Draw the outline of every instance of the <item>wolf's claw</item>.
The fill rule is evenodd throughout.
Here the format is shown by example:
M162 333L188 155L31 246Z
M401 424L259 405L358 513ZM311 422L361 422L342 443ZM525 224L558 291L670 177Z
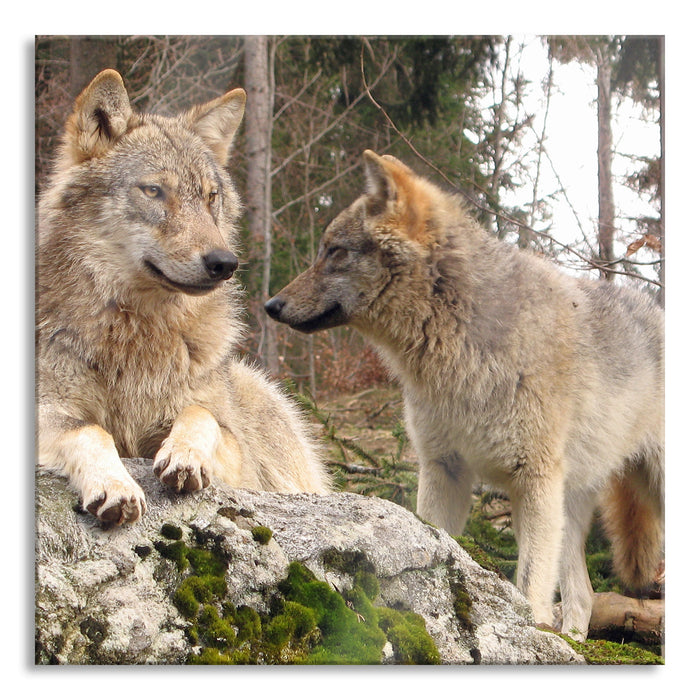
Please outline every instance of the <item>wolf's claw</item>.
M189 492L203 489L210 484L209 471L202 460L192 451L187 451L187 454L175 455L175 448L168 449L165 443L154 461L154 473L162 483L172 488L177 492ZM164 452L163 457L159 456Z

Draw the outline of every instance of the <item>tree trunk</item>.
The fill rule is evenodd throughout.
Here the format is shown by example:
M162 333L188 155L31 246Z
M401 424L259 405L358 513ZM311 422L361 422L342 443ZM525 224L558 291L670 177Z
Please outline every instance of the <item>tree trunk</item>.
M601 48L596 51L597 75L596 81L598 92L597 108L598 126L598 188L599 210L599 257L601 264L606 265L614 260L613 244L615 227L615 212L613 194L612 167L611 87L611 66L609 58ZM605 269L601 271L601 276L611 280L615 274L611 269Z
M492 201L489 208L497 209L502 175L503 162L505 151L503 132L503 127L505 119L505 113L507 89L507 81L510 58L510 50L512 37L508 36L506 39L504 52L505 56L500 89L500 101L494 107L493 158L493 172L491 176L489 190ZM494 234L500 237L497 216L492 213L488 218L490 227Z
M273 73L268 56L268 38L264 36L246 36L244 41L245 87L247 94L246 116L247 208L250 229L253 242L262 244L262 304L270 297L270 277L272 253L271 212L271 167L272 103L274 92L272 84ZM262 325L262 359L267 368L275 375L279 372L276 329L273 321L265 316Z
M93 36L73 36L70 40L70 92L74 99L100 71L107 68L116 69L116 63L117 53L115 40L109 37Z

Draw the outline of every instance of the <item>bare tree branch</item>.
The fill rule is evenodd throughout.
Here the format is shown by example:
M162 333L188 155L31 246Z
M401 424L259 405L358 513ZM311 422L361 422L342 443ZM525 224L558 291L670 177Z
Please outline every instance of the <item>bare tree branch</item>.
M660 282L630 271L617 268L613 269L609 263L599 262L582 254L574 248L562 242L545 232L537 230L518 221L500 211L496 211L480 203L450 178L438 167L416 149L411 142L396 125L383 107L377 102L372 93L371 88L366 82L365 77L363 54L361 52L361 71L364 87L368 97L374 106L381 112L388 124L408 146L417 157L437 174L456 191L458 192L476 208L492 216L496 216L509 223L526 229L536 236L546 238L558 246L580 259L586 264L586 268L579 269L595 269L606 272L612 272L640 280L658 287L664 288ZM469 182L476 190L484 191L474 183ZM627 259L623 258L613 262L616 264Z
M343 112L323 129L318 132L306 143L288 155L282 163L273 170L271 174L273 177L283 169L286 165L303 152L303 149L309 147L321 139L343 121L347 116L365 96L365 94L369 95L370 88L365 81L364 70L363 66L363 82L365 87L365 91L361 92ZM398 52L398 47L396 47L391 57L385 62L372 84L372 88L376 86L396 59Z

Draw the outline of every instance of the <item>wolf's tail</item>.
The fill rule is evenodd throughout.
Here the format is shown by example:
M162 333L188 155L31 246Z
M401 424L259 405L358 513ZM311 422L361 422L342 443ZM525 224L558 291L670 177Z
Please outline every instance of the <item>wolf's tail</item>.
M655 454L639 458L629 463L627 469L613 478L603 499L602 507L603 521L612 545L614 567L626 585L635 591L641 591L653 581L663 554L664 524L664 483L662 457Z

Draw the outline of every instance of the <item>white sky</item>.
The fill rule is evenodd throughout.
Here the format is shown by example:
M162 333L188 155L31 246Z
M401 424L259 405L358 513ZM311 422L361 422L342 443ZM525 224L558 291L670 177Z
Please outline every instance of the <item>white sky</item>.
M580 227L591 242L595 242L598 213L597 176L597 127L595 69L578 63L560 64L555 62L553 77L554 85L547 118L545 146L550 159L543 159L538 195L543 196L559 191L559 180L565 188L566 198L559 196L554 206L550 234L561 242L570 243L581 239ZM659 132L657 123L643 121L642 108L628 99L621 103L613 99L613 147L615 151L640 156L659 155ZM546 49L538 36L515 36L511 54L521 42L525 44L521 57L511 59L512 70L520 70L529 82L525 104L527 112L535 115L533 126L535 134L541 133L545 112L544 84L549 68ZM612 159L615 179L614 195L619 231L630 232L625 243L617 245L616 253L623 254L626 246L635 237L633 224L623 218L645 215L659 216L655 208L618 182L637 165L626 158L617 155ZM526 188L508 196L507 203L522 206L530 201L531 190ZM534 135L522 147L533 148ZM543 225L536 223L534 228L541 229Z

